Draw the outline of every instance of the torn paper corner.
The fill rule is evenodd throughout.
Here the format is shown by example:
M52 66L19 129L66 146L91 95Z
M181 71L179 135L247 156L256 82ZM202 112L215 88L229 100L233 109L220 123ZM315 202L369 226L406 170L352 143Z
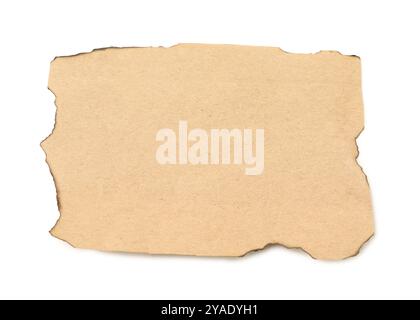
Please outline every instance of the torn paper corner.
M109 48L69 57L58 57L51 64L49 87L56 97L57 113L54 131L42 144L57 190L60 218L50 233L75 247L110 251L203 256L241 256L273 244L300 249L317 259L337 260L355 256L374 231L370 192L366 177L357 162L358 150L355 140L363 129L363 107L361 89L360 59L333 52L321 52L317 54L289 54L276 48L244 46L187 44L164 48Z

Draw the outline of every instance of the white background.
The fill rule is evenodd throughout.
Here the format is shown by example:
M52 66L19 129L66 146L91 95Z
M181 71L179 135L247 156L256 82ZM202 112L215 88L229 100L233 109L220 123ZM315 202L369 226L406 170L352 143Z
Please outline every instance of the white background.
M0 1L0 142L0 298L144 298L151 299L216 298L220 299L343 298L420 298L420 80L420 1L358 1L298 1L195 0L141 1ZM47 89L49 63L57 55L68 55L108 46L169 46L174 44L195 42L277 46L289 52L313 53L323 50L337 50L345 54L356 54L362 58L366 129L358 141L361 154L359 160L369 178L375 207L376 235L363 249L358 257L339 262L323 262L314 260L303 253L276 247L241 258L225 259L114 254L75 249L50 236L48 232L58 218L54 185L39 144L53 129L55 111L54 97Z

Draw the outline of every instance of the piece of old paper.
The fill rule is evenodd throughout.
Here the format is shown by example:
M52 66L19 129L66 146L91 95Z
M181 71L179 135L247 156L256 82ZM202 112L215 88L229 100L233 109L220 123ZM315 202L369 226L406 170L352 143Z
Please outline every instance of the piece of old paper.
M61 216L51 233L76 247L110 251L207 256L241 256L272 244L301 249L317 259L340 259L356 255L362 246L373 234L373 220L369 187L365 176L356 161L358 154L356 139L363 128L363 114L360 58L333 52L321 52L317 54L289 54L277 48L244 46L183 44L168 48L108 48L73 56L56 58L51 65L49 87L56 97L57 113L54 131L42 144L56 185Z

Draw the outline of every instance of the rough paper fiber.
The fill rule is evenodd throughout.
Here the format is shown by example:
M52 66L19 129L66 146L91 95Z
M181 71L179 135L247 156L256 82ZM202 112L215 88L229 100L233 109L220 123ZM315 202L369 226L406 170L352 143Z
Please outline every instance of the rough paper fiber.
M76 247L128 252L212 256L240 256L271 244L303 249L313 257L321 259L341 259L355 255L373 233L371 201L367 180L356 161L358 153L355 139L363 129L360 59L356 57L342 55L336 52L322 52L313 55L289 54L277 48L221 45L179 45L169 48L108 48L74 56L56 58L51 65L49 87L56 97L57 112L54 132L42 143L56 186L61 217L51 233Z

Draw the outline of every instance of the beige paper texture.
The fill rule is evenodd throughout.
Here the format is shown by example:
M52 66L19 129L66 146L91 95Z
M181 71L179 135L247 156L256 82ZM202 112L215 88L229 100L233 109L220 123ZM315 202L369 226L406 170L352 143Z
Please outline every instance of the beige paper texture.
M333 52L321 52L317 54L289 54L277 48L222 45L183 45L166 48L108 48L74 56L56 58L51 65L49 87L56 97L57 112L54 132L42 143L56 186L61 217L52 230L52 234L76 247L110 251L209 256L240 256L271 244L302 249L315 258L336 260L356 255L362 246L373 234L373 220L369 187L365 176L356 161L358 154L356 139L364 127L363 114L360 58Z

